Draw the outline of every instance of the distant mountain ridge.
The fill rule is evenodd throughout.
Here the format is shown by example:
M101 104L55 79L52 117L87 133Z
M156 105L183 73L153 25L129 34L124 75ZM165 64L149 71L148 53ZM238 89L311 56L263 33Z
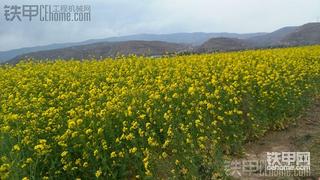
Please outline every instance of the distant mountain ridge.
M60 59L100 59L110 57L115 57L119 55L127 55L134 54L138 55L155 56L160 56L166 53L171 53L182 52L188 49L190 47L183 44L172 43L157 41L125 41L123 42L109 42L97 43L86 45L77 46L59 49L53 50L42 51L31 53L26 54L17 57L9 61L9 63L14 64L18 63L22 59L26 59L31 58L36 60L45 59L51 60Z
M290 27L285 27L270 33L264 35L248 38L248 41L258 47L275 46L281 44L281 42L280 41L289 34L294 32L300 27L296 26L292 26Z
M161 41L173 43L189 44L195 46L200 45L211 38L216 37L221 37L238 38L243 39L256 36L263 35L264 33L241 34L231 33L204 33L198 32L200 33L184 33L162 34L141 34L125 36L105 38L106 39L94 39L81 42L67 43L60 43L47 45L43 46L39 46L23 48L0 52L0 63L7 61L21 55L30 53L34 52L52 50L59 49L76 46L87 45L96 43L109 42L137 41Z
M192 33L184 33L162 34L143 34L127 36L109 38L101 40L104 41L114 42L125 41L130 41L134 40L147 41L163 41L173 43L189 44L192 45L197 46L202 44L211 38L223 37L226 38L234 38L245 39L257 36L263 35L266 33L249 33L245 34L231 33L209 33L196 32Z
M280 43L282 44L289 45L300 45L319 44L320 42L320 23L309 23L299 27L294 31L283 38Z
M229 51L241 50L263 48L280 47L287 47L296 46L309 45L320 44L320 23L309 23L301 26L284 27L271 33L266 34L258 36L251 37L246 39L228 38L213 38L209 40L194 51L198 53L205 52Z
M20 49L11 51L9 51L11 57L15 54L20 54L6 62L11 63L15 63L22 59L30 58L37 59L57 59L55 58L69 59L73 58L80 59L112 57L123 54L124 55L132 54L156 56L160 56L166 53L179 53L183 52L192 53L204 53L222 51L231 51L251 49L277 47L282 47L306 45L320 44L320 23L310 23L300 26L285 27L273 32L269 33L237 34L231 33L183 33L156 35L150 34L146 34L118 37L104 39L90 40L78 43L55 44L47 46ZM0 59L3 54L3 52L0 52Z
M228 38L212 38L201 45L197 50L197 52L202 53L208 53L220 51L233 51L245 49L250 48L250 47L249 43L245 40L244 39Z

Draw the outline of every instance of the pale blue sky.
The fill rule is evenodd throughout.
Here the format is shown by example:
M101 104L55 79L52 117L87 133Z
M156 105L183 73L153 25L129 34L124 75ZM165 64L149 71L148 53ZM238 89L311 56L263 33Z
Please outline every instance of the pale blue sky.
M144 33L154 33L158 34L180 32L234 32L238 33L261 32L269 32L285 26L300 25L320 19L320 0L215 0L86 0L70 0L66 1L58 0L1 0L0 5L0 51L23 47L55 43L81 41L89 39L103 38L115 36ZM26 21L22 22L6 22L3 15L4 11L3 6L7 4L9 5L38 4L66 4L70 5L77 4L89 4L92 8L92 22L65 22L63 23L51 22Z

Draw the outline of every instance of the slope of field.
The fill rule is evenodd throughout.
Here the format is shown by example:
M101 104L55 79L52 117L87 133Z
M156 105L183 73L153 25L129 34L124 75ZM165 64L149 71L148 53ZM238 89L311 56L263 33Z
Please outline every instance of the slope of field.
M310 172L309 177L300 177L302 179L319 179L320 175L320 151L319 153L320 145L320 98L316 97L314 101L310 107L306 108L304 112L300 116L293 119L292 123L288 123L286 129L280 131L276 131L268 132L268 134L261 138L257 141L250 142L245 145L245 155L243 158L246 160L267 160L267 152L310 152ZM255 179L272 180L294 180L299 179L299 177L289 176L289 177L262 177L259 171L258 172L249 174L242 174L242 177L236 179L257 180Z
M144 57L124 57L116 60L108 59L101 61L61 61L36 63L32 62L19 63L15 66L1 66L0 71L0 179L31 179L50 178L54 179L97 178L105 179L172 178L220 178L224 176L223 156L241 153L245 142L261 137L269 130L284 128L290 122L290 117L296 116L307 106L314 95L319 94L320 82L320 46L309 47L211 54L169 57L155 59Z

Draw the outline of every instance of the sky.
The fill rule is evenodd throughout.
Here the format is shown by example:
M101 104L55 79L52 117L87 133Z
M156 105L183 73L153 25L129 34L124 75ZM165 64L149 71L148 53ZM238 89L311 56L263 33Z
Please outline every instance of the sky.
M69 42L77 42L85 40L144 33L160 34L182 32L227 32L240 33L263 32L271 32L282 27L287 26L301 25L310 22L314 22L320 19L320 0L214 0L86 0L70 0L66 1L58 0L0 0L0 51L47 44ZM16 19L13 21L6 21L4 14L5 10L4 5L45 5L91 5L91 22L43 22L34 19L31 21L24 19L21 22Z

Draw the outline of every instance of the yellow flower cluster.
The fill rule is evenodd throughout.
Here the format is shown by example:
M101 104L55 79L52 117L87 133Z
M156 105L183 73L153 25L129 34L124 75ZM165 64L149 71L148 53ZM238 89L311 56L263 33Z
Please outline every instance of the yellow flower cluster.
M196 55L154 58L148 57L120 57L116 60L110 59L99 61L65 61L57 60L53 62L23 62L13 66L6 65L0 67L0 179L13 179L20 177L27 179L75 179L84 178L119 179L152 177L175 178L212 177L213 174L221 174L222 154L239 153L244 142L262 135L268 130L283 128L288 122L288 117L296 115L310 102L310 97L320 92L320 46L307 47Z

